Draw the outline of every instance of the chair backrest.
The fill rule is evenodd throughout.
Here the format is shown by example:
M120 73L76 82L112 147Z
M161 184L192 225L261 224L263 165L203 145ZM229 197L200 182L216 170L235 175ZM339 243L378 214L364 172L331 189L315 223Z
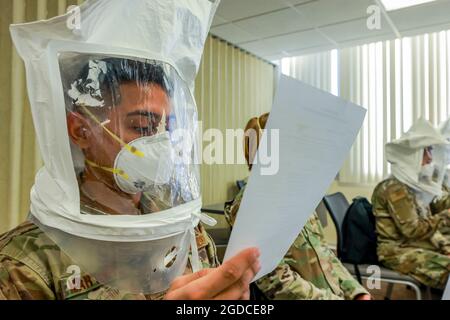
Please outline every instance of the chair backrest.
M338 257L340 257L343 248L343 244L342 225L347 211L350 205L344 195L340 192L324 196L323 201L332 219L336 229L337 237L337 249Z

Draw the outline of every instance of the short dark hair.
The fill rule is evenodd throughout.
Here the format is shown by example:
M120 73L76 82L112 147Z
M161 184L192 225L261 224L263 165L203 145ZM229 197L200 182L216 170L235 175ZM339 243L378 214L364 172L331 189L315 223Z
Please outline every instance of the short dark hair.
M173 88L163 68L162 63L152 60L135 60L124 58L106 58L102 59L90 60L82 67L81 71L75 79L70 79L70 83L67 83L65 87L69 88L74 84L79 92L84 93L89 93L91 89L86 86L89 82L88 76L90 69L90 62L95 61L97 64L103 62L106 67L106 71L99 74L98 79L101 96L107 106L115 106L121 104L121 95L120 86L125 83L135 83L141 85L155 84L159 86L165 91L168 96L172 95ZM73 110L81 111L75 100L69 97L66 89L66 99L68 99Z

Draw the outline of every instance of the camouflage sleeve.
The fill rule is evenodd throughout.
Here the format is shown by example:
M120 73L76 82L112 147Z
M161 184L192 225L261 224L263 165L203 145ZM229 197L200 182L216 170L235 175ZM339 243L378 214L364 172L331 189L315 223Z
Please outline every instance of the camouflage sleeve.
M450 194L448 188L444 187L442 189L443 195L439 198L434 199L434 201L430 204L430 208L433 214L441 213L443 211L448 211L449 208L450 210Z
M446 255L450 255L450 238L445 236L438 230L433 235L430 240L435 247L439 248L440 252Z
M442 212L444 211L448 212L450 208L450 195L445 195L445 196L435 200L430 204L430 207L433 214L437 214Z
M17 261L4 256L3 258L0 258L0 300L54 300L55 296L51 289L40 276L27 266Z
M389 213L393 219L397 227L404 236L410 239L430 239L441 223L442 217L438 215L436 215L429 217L421 217L418 213L418 209L413 197L404 185L395 185L394 188L389 188L386 193L387 205Z
M330 255L332 268L339 280L339 285L344 294L345 300L352 300L356 299L359 295L370 295L368 291L353 277L347 269L335 255L331 253L333 256Z
M304 279L286 263L282 261L274 271L255 282L258 287L265 295L269 300L341 300L344 299L336 295L329 289L324 289L318 288L308 281Z
M444 234L449 234L450 226L450 210L446 209L448 210L445 210L435 214L434 216L438 218L441 218L441 220L438 226L438 231L442 232Z
M239 192L234 199L230 202L225 204L224 210L224 214L227 221L231 227L233 227L240 205L243 195L245 188L244 188L239 191Z
M324 234L323 228L318 217L315 212L314 215L309 219L308 224L312 231L314 231L314 236L317 237L317 241L321 244L322 251L321 258L327 260L331 266L332 270L339 282L339 286L344 294L345 300L353 300L360 295L369 294L367 290L351 275L347 269L341 262L337 257L333 251L328 247Z

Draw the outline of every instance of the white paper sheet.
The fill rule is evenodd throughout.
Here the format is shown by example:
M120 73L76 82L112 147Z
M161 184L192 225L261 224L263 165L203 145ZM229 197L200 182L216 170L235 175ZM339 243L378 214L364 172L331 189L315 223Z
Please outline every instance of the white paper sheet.
M443 295L442 298L442 300L450 300L450 278L449 278Z
M281 76L273 107L267 125L267 129L279 129L279 172L274 175L261 175L261 163L254 164L225 255L225 261L245 248L258 247L261 251L260 263L262 267L255 280L274 270L298 235L308 219L319 203L344 162L364 120L366 110L363 108L332 95L285 76ZM270 141L270 133L263 136L258 153L262 152L262 147Z

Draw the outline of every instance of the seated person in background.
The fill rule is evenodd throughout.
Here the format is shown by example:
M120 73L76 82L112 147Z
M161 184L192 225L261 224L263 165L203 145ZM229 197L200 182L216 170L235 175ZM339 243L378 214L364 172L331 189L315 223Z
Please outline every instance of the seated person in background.
M283 259L274 271L257 281L256 285L268 299L283 299L302 300L311 299L336 300L347 299L370 300L370 295L350 274L327 245L324 238L322 227L315 213L309 220ZM262 131L265 127L269 115L268 113L256 118L252 118L248 123L245 129L245 137L244 146L246 159L250 170L262 135ZM225 205L225 214L229 223L233 227L245 188L242 188L231 204ZM253 133L256 140L253 144L251 138Z
M432 147L446 144L446 141L427 121L420 119L401 138L386 145L386 156L392 167L392 175L377 185L372 196L373 212L376 219L376 229L378 236L377 252L380 262L389 268L412 277L426 285L435 288L442 289L446 284L450 269L450 241L441 232L442 228L446 227L450 224L448 210L432 215L430 205L434 197L440 197L442 190L441 181L433 181L433 170L429 170L432 160Z
M439 160L437 164L437 169L439 173L443 175L442 190L442 196L434 199L430 206L433 215L434 214L439 213L445 211L446 209L450 209L450 170L448 166L450 165L450 146L443 146L438 148L439 150ZM440 132L443 137L450 141L450 118L440 126ZM443 227L441 232L448 237L450 236L450 227ZM450 217L450 210L446 212Z

